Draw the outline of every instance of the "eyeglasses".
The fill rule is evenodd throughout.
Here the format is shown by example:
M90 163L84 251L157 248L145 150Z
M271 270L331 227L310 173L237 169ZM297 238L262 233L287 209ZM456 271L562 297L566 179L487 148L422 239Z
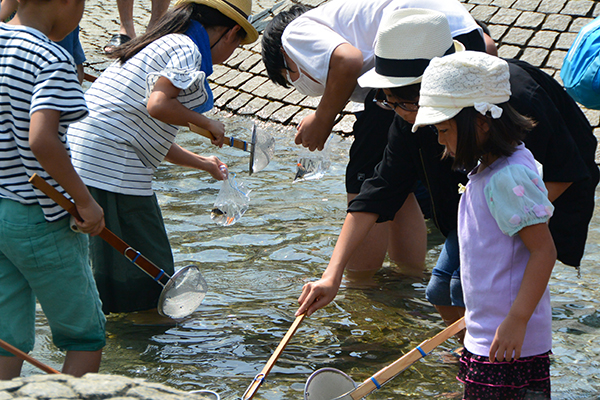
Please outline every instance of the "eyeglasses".
M410 112L414 112L418 111L419 107L418 102L392 102L388 101L384 92L380 89L378 89L375 94L373 101L380 107L386 110L394 111L396 107L398 107L406 111Z

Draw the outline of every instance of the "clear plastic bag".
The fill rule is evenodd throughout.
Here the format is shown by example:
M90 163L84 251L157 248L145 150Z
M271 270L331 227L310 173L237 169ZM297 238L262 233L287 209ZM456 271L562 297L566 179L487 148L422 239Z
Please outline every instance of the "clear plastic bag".
M228 173L226 169L222 169L227 178L222 181L221 187L211 211L211 219L216 223L223 226L233 225L241 218L248 208L250 200L249 196L250 190L244 187L243 183L238 183L235 179L235 173Z
M303 150L298 160L297 165L296 174L293 183L294 183L306 180L316 180L322 178L330 168L331 164L328 146L331 139L328 139L322 151L315 151L311 152L307 150Z

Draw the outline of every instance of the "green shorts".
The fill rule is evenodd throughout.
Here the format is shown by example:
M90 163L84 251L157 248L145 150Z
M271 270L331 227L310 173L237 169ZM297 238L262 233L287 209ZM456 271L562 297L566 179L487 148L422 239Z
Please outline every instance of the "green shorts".
M54 344L61 349L77 351L97 351L105 346L105 318L101 310L101 305L88 261L88 236L70 231L68 217L51 223L45 221L41 207L37 205L23 205L15 201L0 198L0 338L27 353L33 349L35 337L35 321L36 297L41 305L50 326ZM0 355L11 355L0 349Z
M171 249L160 209L155 195L149 196L136 196L119 194L90 187L90 192L104 211L106 227L125 242L171 276L174 272L174 263ZM102 302L104 314L140 311L156 308L162 287L143 271L99 237L90 237L90 256L93 273Z

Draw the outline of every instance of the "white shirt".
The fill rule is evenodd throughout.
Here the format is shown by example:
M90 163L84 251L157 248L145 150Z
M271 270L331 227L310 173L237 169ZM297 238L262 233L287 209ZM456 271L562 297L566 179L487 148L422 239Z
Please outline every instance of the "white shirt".
M182 34L170 34L154 41L121 66L119 60L108 67L86 92L85 97L91 114L84 120L71 126L68 131L68 138L72 153L73 163L86 185L116 193L143 196L152 195L152 178L155 170L166 155L175 139L180 127L165 123L151 117L146 108L148 97L159 77L166 77L181 91L177 99L189 109L194 109L206 101L208 97L204 86L205 74L200 69L202 59L198 48L190 38Z
M478 24L458 0L333 0L303 14L291 22L285 29L282 36L282 42L285 52L294 62L300 68L321 84L324 88L329 70L329 63L333 52L339 45L347 43L359 49L363 56L363 66L361 75L374 67L374 52L379 24L384 15L398 9L411 8L431 9L444 13L448 20L453 37L471 32L475 30L482 31ZM357 102L363 102L370 88L362 88L357 85L350 99ZM402 41L409 41L411 38L399 38L398 45L402 45Z

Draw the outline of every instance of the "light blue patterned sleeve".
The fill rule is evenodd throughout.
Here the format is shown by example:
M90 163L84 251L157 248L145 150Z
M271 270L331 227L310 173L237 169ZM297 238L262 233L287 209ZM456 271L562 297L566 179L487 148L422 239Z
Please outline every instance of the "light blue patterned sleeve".
M541 178L537 173L522 165L510 165L495 174L484 188L484 192L487 204L501 231L509 236L514 236L524 227L547 222L552 215L554 210L552 203L548 200L546 188Z

